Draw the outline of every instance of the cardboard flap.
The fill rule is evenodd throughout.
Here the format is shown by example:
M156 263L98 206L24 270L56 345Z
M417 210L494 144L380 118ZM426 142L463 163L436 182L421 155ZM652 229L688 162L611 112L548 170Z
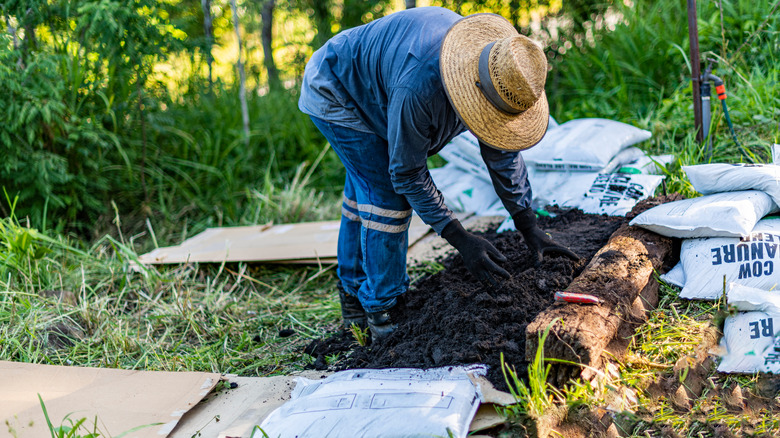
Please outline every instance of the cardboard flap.
M74 422L86 417L86 424L94 424L96 417L99 430L108 436L116 436L132 429L145 426L127 437L163 437L168 435L182 416L212 390L220 378L220 374L197 372L163 372L42 365L0 361L0 372L3 376L3 388L0 392L0 421L5 422L21 437L41 437L50 435L38 397L39 393L45 405L49 419L54 427L71 425L70 420ZM7 427L3 427L0 436L12 436Z

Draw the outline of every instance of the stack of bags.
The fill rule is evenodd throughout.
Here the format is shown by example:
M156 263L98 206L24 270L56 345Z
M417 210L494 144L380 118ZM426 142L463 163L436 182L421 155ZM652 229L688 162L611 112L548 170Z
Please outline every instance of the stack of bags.
M577 119L558 125L551 117L548 131L539 144L522 152L528 171L535 209L554 204L564 208L579 208L588 213L616 215L624 215L640 200L653 195L661 180L659 165L664 166L672 160L672 155L650 157L634 145L650 138L652 133L624 123L598 118ZM481 157L477 139L468 131L454 138L439 154L448 162L444 167L430 170L434 181L443 194L447 205L453 210L473 212L479 215L508 215L494 191L487 169ZM511 220L507 223L511 229Z
M780 293L777 289L780 277L780 218L766 216L780 211L780 165L759 165L706 164L683 167L694 189L705 196L660 205L644 212L629 223L667 236L683 238L679 264L661 278L671 284L681 287L680 297L689 299L718 300L725 293L728 303L741 313L727 318L721 343L723 359L718 368L720 372L780 372L780 366L780 336Z

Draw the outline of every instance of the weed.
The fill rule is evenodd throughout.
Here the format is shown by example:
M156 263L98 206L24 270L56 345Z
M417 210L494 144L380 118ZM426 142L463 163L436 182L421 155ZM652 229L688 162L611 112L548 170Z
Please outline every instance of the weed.
M368 335L369 327L361 328L357 323L352 323L349 329L354 338L358 344L363 347L367 346L368 342Z
M413 284L422 278L435 274L444 270L445 268L442 264L436 261L432 260L424 260L409 267L409 274L411 278L411 283Z
M251 438L269 438L269 436L263 429L256 425L255 425L252 431L252 433ZM263 435L261 437L260 433L261 434ZM255 436L256 434L257 432L257 436Z
M46 424L52 438L104 438L102 437L112 438L112 436L99 430L97 415L91 423L87 423L87 418L82 418L77 420L73 420L70 413L66 415L59 426L54 426L50 418L48 411L40 394L38 394L39 402L46 421ZM161 425L163 423L155 423L147 425L138 426L121 433L113 438L121 438L148 427Z
M539 338L539 344L534 359L528 366L528 384L519 378L516 371L508 364L504 363L502 352L501 356L502 372L512 395L517 399L518 404L507 408L506 414L511 417L516 417L520 415L538 419L544 415L545 411L552 407L556 397L562 401L561 393L548 383L548 378L551 368L551 364L545 362L544 353L544 343L552 326L558 319L552 321Z

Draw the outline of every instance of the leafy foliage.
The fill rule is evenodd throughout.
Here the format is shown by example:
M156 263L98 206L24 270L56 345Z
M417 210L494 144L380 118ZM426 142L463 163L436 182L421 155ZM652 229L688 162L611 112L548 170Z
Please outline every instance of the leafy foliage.
M258 198L250 193L258 187L273 187L294 176L298 166L316 159L324 143L307 117L296 110L297 93L286 91L265 96L249 95L252 129L249 147L242 145L240 119L236 113L236 88L219 80L214 89L209 89L195 70L179 87L183 94L173 95L155 70L156 66L179 55L203 50L202 32L191 21L200 18L193 3L175 2L190 6L179 9L170 3L147 0L128 2L101 0L63 0L41 3L34 14L26 14L25 5L13 3L3 9L7 22L19 21L0 37L0 146L6 158L0 168L0 185L19 200L15 213L40 227L47 223L62 231L71 230L84 233L111 218L112 202L136 224L143 224L143 218L153 216L174 222L190 216L207 224L238 223L247 218L244 208ZM332 153L325 157L326 166L306 183L337 191L341 175ZM196 35L191 42L174 22ZM30 43L34 34L40 35L35 44Z
M143 92L145 79L153 67L153 60L176 41L171 30L156 23L161 18L153 0L137 0L130 2L102 1L42 1L33 9L25 2L13 2L3 11L19 22L18 28L26 30L21 44L15 27L13 35L3 34L0 45L0 143L6 158L0 170L0 184L21 199L18 214L29 217L37 223L45 223L47 214L55 217L61 226L67 223L84 226L95 221L106 208L112 190L135 179L133 174L111 175L104 171L108 165L122 163L129 166L142 152L128 146L138 141L137 125L143 122L143 106L149 103Z

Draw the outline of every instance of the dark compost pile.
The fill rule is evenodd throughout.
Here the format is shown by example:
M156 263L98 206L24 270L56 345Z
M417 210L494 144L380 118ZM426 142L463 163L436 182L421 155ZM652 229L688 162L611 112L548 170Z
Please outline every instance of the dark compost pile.
M540 266L533 266L531 255L520 234L516 232L497 233L490 229L482 235L493 243L509 260L503 267L512 274L512 278L503 282L499 288L490 291L473 278L464 265L461 256L455 253L440 261L446 269L416 282L391 314L399 328L380 345L361 347L357 345L351 333L345 330L326 339L314 341L304 351L316 358L315 368L326 369L325 357L341 353L341 359L331 366L337 369L407 367L423 368L480 363L489 365L488 379L498 388L507 389L500 363L500 355L522 375L526 371L525 350L525 328L534 318L552 303L554 293L565 288L584 268L595 253L606 243L613 232L624 222L626 218L584 214L579 210L552 210L553 216L539 218L539 225L559 243L570 248L583 259L575 262L561 256L546 256Z

